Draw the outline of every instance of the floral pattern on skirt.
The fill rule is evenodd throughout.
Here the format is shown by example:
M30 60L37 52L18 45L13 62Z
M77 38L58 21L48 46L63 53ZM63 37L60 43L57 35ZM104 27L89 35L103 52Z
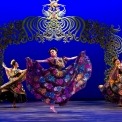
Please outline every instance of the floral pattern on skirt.
M27 60L27 71L26 80L29 91L38 99L40 99L44 102L48 104L57 104L62 105L66 103L70 98L71 96L81 89L85 87L86 84L88 79L90 78L92 70L92 66L89 57L84 53L86 52L82 51L73 64L65 68L59 69L54 64L48 69L44 69L38 62L33 60L29 58L25 59Z

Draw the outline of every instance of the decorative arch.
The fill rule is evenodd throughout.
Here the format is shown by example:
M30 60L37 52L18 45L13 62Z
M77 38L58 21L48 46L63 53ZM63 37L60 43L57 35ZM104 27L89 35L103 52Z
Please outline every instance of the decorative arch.
M65 43L69 42L73 40L83 43L87 43L92 44L96 43L100 45L104 50L104 58L106 65L111 66L112 64L112 58L115 57L119 57L119 55L122 51L122 38L116 34L120 31L120 27L119 26L116 30L112 24L111 26L91 20L84 20L83 18L75 16L64 16L66 12L65 5L59 4L58 1L60 0L48 0L51 2L48 4L43 5L42 12L44 15L43 17L39 16L30 16L24 19L25 20L20 20L12 22L0 27L0 84L1 86L4 80L3 79L2 64L4 56L4 52L8 45L25 43L29 41L33 40L44 43L46 41L51 41L53 40L62 41Z

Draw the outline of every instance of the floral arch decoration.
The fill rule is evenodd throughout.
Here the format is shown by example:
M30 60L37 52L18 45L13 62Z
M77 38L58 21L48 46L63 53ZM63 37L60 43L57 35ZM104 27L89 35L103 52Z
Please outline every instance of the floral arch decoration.
M109 26L108 25L91 20L85 20L80 17L74 16L64 16L66 12L65 5L59 4L59 0L48 0L51 2L48 4L43 5L42 9L43 17L39 16L30 16L24 19L25 20L20 20L9 23L1 27L0 28L0 84L1 86L4 80L3 79L2 64L4 56L4 52L8 45L15 44L25 43L32 40L37 40L35 41L42 42L56 40L58 41L63 40L65 44L66 43L71 41L72 40L78 41L79 42L92 44L96 43L100 45L104 50L104 58L106 65L111 66L112 64L112 58L114 57L118 57L119 55L122 51L122 38L116 34L116 33L120 31L120 27L119 26L116 30L113 25Z

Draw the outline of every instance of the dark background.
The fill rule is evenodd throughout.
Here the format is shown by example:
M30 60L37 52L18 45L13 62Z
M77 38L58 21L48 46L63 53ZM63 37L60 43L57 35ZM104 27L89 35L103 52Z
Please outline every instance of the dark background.
M106 65L104 61L104 50L97 44L91 44L72 41L70 43L66 43L66 44L62 41L58 42L54 40L50 42L41 43L37 43L39 42L33 40L33 41L18 45L9 45L6 49L4 53L4 61L9 68L10 66L10 61L13 59L17 60L20 66L20 70L21 69L27 68L26 67L25 57L30 57L34 59L44 59L48 57L50 57L49 56L48 52L49 48L54 47L58 48L59 52L58 53L59 56L65 56L69 57L78 55L82 50L86 50L87 55L90 57L93 66L93 70L91 78L88 81L87 86L72 97L72 100L89 99L89 100L98 99L103 99L103 97L100 92L98 88L98 85L104 83L104 79L105 77L104 72L107 66ZM114 25L116 29L117 28L119 24L121 28L122 24L122 19L121 15L122 9L122 1L120 0L88 0L60 0L59 3L66 5L66 11L67 11L65 16L77 16L81 17L86 20L90 19L96 21L110 25ZM15 20L22 20L29 16L43 16L42 13L42 5L47 4L50 2L47 0L23 0L19 1L15 0L8 1L10 0L5 0L0 2L0 26L2 26L7 23L12 22ZM34 99L33 97L28 91L26 87L26 83L23 83L27 93L29 99ZM3 77L6 83L7 79L5 75ZM47 68L48 66L49 65L43 64L43 66ZM119 32L118 35L122 36L122 32ZM72 64L71 60L68 64ZM121 55L120 58L121 60Z

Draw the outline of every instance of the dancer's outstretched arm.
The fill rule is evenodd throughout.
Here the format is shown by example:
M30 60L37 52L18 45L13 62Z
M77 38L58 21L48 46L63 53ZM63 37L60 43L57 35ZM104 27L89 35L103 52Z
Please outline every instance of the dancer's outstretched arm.
M11 69L12 68L8 68L3 61L2 65L5 70L6 74L9 80L10 75L9 77L9 73Z
M35 60L40 63L48 62L48 60L46 59L44 60Z
M77 58L79 56L75 56L73 57L64 57L64 59L69 60L73 60Z
M3 61L2 65L4 69L10 71L11 68L8 68Z
M21 70L20 68L19 72L22 73L27 71L27 69Z

